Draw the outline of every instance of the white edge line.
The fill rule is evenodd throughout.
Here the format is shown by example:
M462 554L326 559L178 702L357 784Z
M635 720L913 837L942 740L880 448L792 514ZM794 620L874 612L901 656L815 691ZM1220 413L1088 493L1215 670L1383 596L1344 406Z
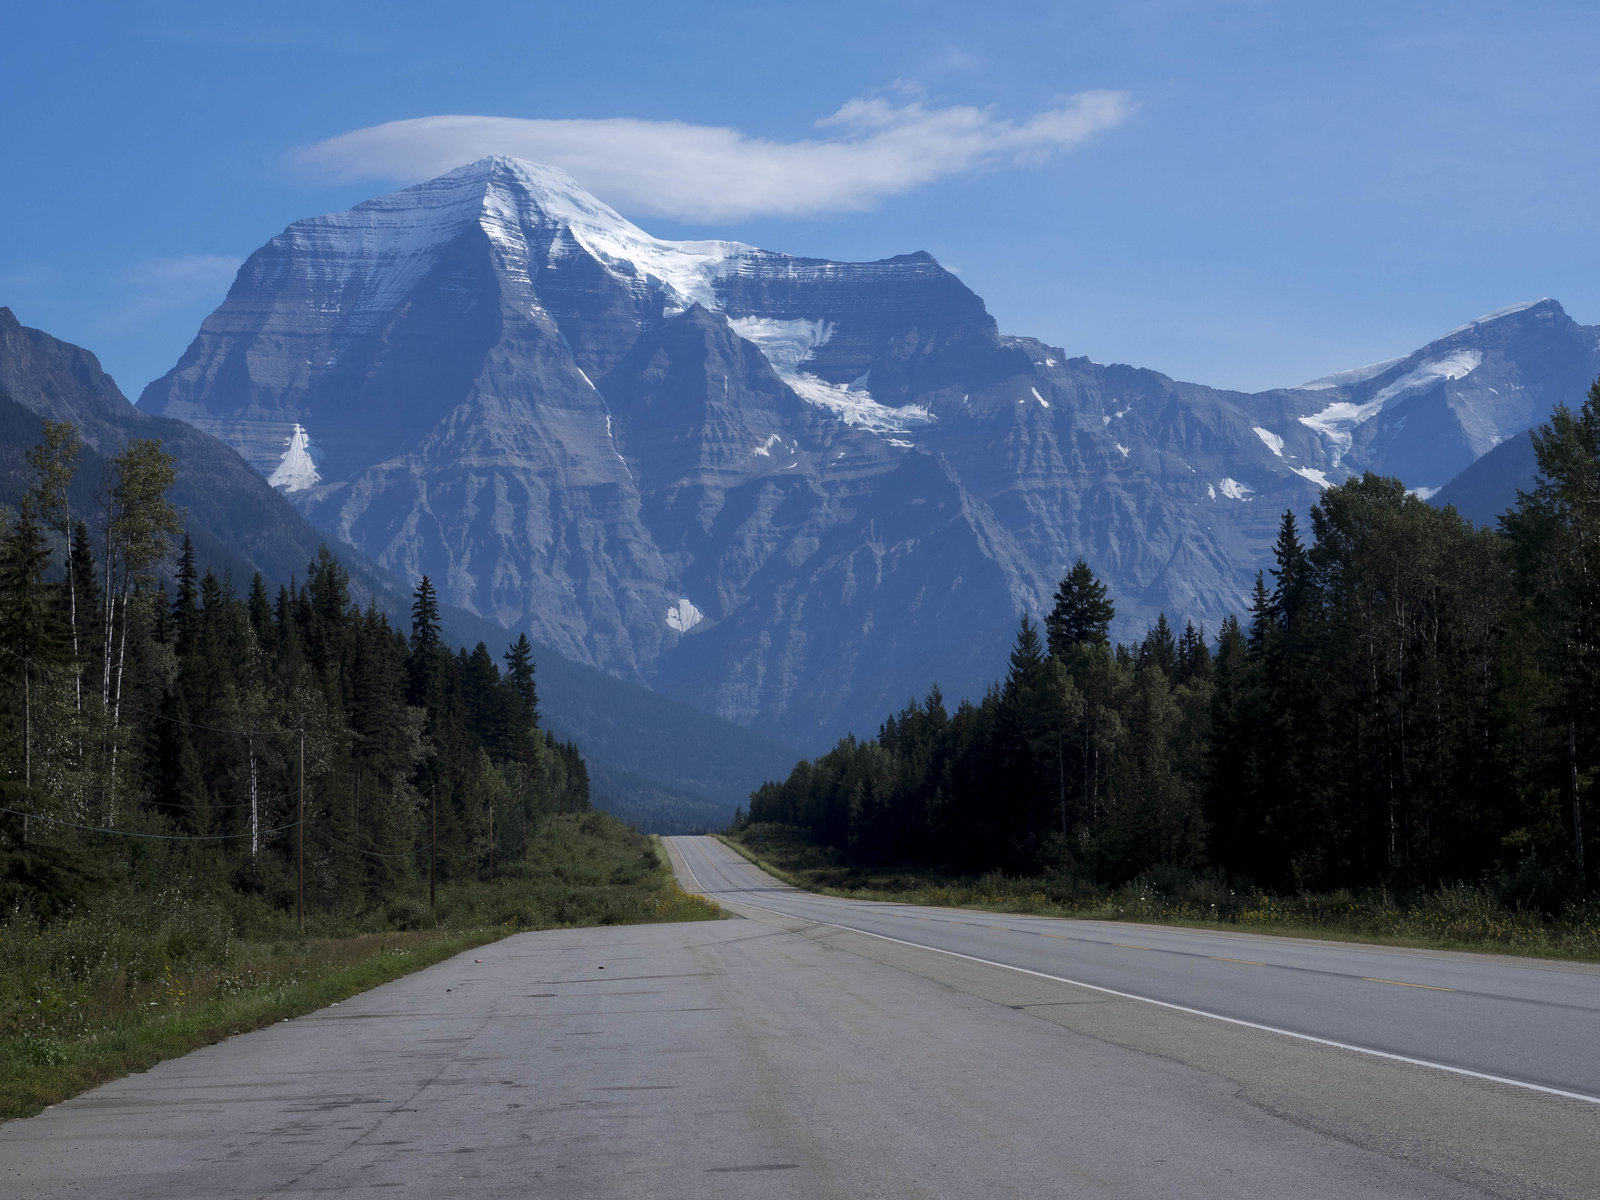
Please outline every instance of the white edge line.
M797 916L741 900L728 900L724 903L738 904L784 917L857 934L1094 991L1243 1027L1379 1058L1599 1105L1600 1097L1570 1091L1347 1043L1104 987L1038 971L835 923ZM705 891L684 857L685 867L698 887Z
M692 868L688 863L687 856L677 844L678 839L674 836L673 841L674 847L683 863L685 869L698 890L710 899L710 893L698 879Z

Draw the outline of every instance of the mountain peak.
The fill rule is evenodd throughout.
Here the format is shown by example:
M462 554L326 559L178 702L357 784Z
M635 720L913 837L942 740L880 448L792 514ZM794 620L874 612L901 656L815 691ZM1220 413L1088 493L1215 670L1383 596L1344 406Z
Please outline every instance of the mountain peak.
M1564 310L1558 302L1549 297L1542 297L1535 300L1521 302L1503 307L1481 316L1465 324L1451 330L1443 337L1451 337L1485 325L1533 311L1548 312L1565 316Z
M487 208L495 196L524 202L515 206L521 209L531 205L556 220L581 225L596 225L612 228L623 227L644 236L643 232L593 195L562 168L497 153L472 162L406 191L411 192L463 184L475 190L482 187Z

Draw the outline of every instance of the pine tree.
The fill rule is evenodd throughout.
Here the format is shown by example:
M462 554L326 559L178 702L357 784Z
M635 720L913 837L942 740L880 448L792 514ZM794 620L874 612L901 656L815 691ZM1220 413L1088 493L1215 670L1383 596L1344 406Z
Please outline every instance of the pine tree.
M1109 627L1115 613L1114 605L1109 599L1105 585L1097 579L1084 559L1080 557L1060 583L1054 597L1054 606L1045 623L1048 635L1049 653L1056 658L1065 659L1069 647L1082 644L1109 645Z
M6 673L15 675L20 685L23 783L33 786L34 698L40 674L62 656L67 644L67 634L55 605L53 590L45 587L44 574L51 558L43 529L37 518L32 496L25 497L0 550L0 648L6 653Z
M68 633L73 661L77 663L81 654L78 623L80 576L78 556L87 554L87 536L75 538L70 503L70 490L83 444L72 423L44 420L41 443L28 452L27 459L35 474L35 480L29 495L41 524L49 531L61 537L66 555L65 582ZM75 704L81 708L81 680L75 678Z
M1597 821L1584 822L1584 785L1600 770L1600 383L1597 379L1577 412L1558 404L1549 422L1531 435L1540 474L1533 492L1518 492L1518 504L1501 521L1512 542L1520 588L1540 626L1540 659L1556 685L1549 715L1566 733L1552 749L1547 776L1565 796L1573 858L1580 886L1586 886L1594 855L1585 853Z
M194 548L189 535L185 532L177 565L176 578L177 588L171 611L171 618L176 642L180 655L188 653L192 647L192 641L198 617L198 578Z
M415 590L411 612L412 624L407 668L409 681L408 702L427 709L435 715L442 703L442 644L437 597L429 577L423 573Z
M503 657L507 665L505 676L506 683L513 689L519 701L521 721L530 729L539 725L539 715L535 677L535 665L532 655L532 647L526 633L521 633Z
M1157 624L1150 629L1140 647L1137 665L1142 668L1149 667L1159 670L1170 680L1177 674L1179 663L1179 648L1164 612L1158 614Z

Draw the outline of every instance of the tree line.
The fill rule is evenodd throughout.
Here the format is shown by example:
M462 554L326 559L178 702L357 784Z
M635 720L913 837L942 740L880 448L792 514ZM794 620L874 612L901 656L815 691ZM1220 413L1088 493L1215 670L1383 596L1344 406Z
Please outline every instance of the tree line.
M1308 540L1290 511L1283 514L1269 571L1258 574L1249 613L1225 619L1214 639L1191 625L1176 633L1163 615L1136 645L1111 645L1112 600L1081 558L1062 581L1042 627L1023 614L1003 681L951 712L937 686L886 720L874 739L846 738L827 754L758 789L736 821L790 823L860 864L924 865L953 871L1070 872L1111 885L1158 866L1220 871L1263 887L1309 889L1382 885L1415 890L1461 881L1495 885L1508 902L1552 909L1588 893L1596 852L1595 820L1585 814L1600 761L1600 381L1577 412L1562 405L1533 437L1540 477L1491 531L1409 494L1400 481L1367 474L1326 490L1311 511Z
M353 603L347 572L324 546L305 574L272 591L258 572L240 597L230 579L201 569L167 492L177 476L158 441L133 439L111 462L97 513L72 513L68 499L81 445L71 424L45 422L43 441L27 455L33 479L15 513L5 514L0 563L0 901L51 911L99 883L119 878L194 879L294 906L303 832L307 903L356 910L428 881L483 877L521 857L549 814L589 807L587 770L576 748L540 729L532 645L521 635L497 661L484 644L451 652L441 635L437 596L426 575L414 591L409 636L375 606Z

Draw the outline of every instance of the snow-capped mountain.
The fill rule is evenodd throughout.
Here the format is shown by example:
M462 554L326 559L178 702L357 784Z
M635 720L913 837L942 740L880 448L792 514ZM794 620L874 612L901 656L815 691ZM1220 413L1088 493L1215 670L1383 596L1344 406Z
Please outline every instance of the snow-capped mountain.
M1545 421L1557 401L1577 404L1600 371L1600 329L1577 325L1554 300L1546 298L1504 308L1456 329L1410 355L1301 385L1300 391L1318 391L1319 408L1299 415L1299 422L1320 434L1333 461L1401 477L1422 495L1432 495L1479 458L1507 440Z
M653 239L556 170L497 156L339 214L297 222L256 252L174 370L145 390L141 407L191 422L226 439L316 522L407 577L429 572L450 602L531 632L567 654L811 746L849 727L865 730L936 678L950 694L973 694L995 672L1022 608L1041 613L1066 567L1081 554L1110 582L1125 637L1141 632L1159 610L1215 628L1223 613L1239 610L1285 507L1304 511L1326 485L1370 464L1436 488L1487 445L1543 418L1552 391L1536 362L1565 355L1563 371L1599 373L1594 336L1547 302L1464 327L1408 359L1254 397L1073 357L1033 339L1003 336L978 297L925 253L854 264L793 257L732 242Z

